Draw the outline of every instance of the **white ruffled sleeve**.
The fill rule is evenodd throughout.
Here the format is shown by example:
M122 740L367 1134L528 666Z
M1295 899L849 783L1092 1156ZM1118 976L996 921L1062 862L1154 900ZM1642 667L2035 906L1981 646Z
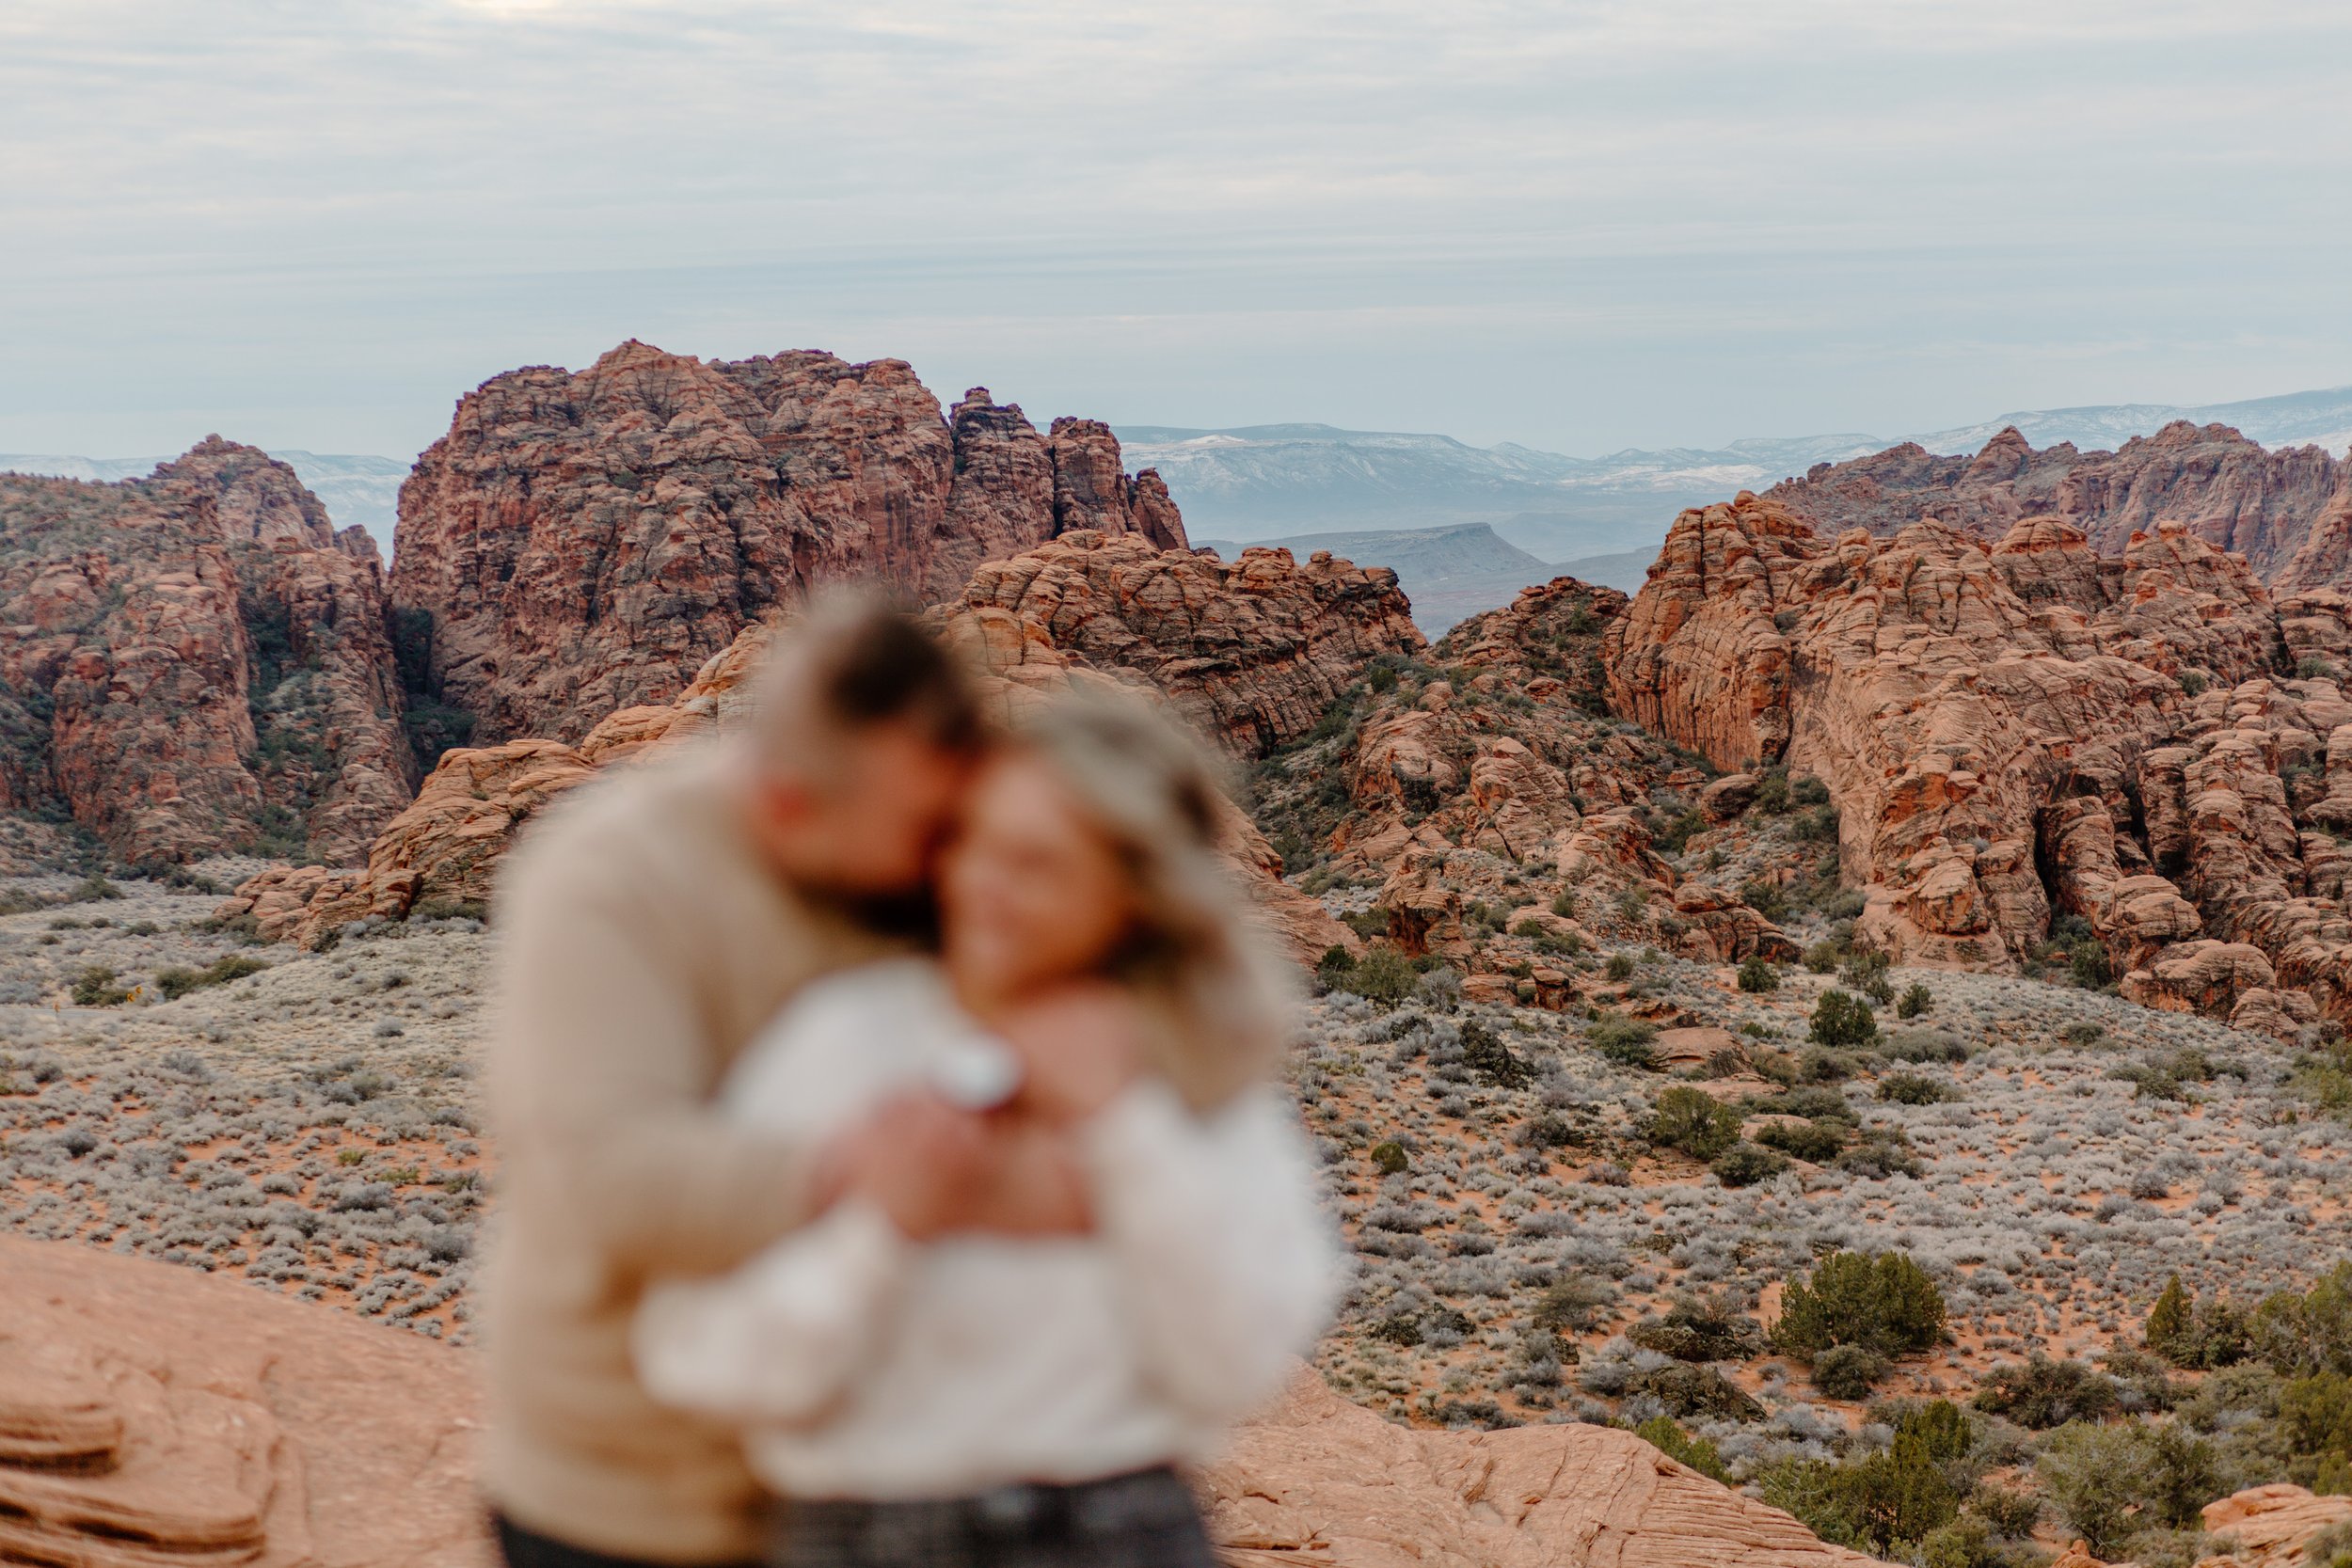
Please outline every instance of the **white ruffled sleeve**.
M1327 1321L1345 1280L1336 1234L1318 1204L1313 1163L1289 1098L1271 1087L1248 1093L1208 1117L1195 1117L1166 1085L1151 1081L1132 1088L1081 1130L1102 1237L1115 1255L1139 1356L1157 1394L1196 1420L1220 1426L1247 1415L1280 1389Z
M908 1262L909 1245L881 1210L849 1201L787 1240L768 1249L734 1274L711 1280L661 1282L647 1291L631 1324L631 1350L644 1388L662 1403L730 1419L798 1423L821 1418L840 1398L877 1352Z

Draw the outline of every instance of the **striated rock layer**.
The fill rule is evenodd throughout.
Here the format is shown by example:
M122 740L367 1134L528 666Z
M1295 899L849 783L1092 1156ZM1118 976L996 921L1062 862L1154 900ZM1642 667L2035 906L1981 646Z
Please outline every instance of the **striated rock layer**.
M1940 456L1911 442L1847 463L1816 465L1804 478L1774 485L1765 498L1826 536L1857 527L1884 537L1929 517L1990 540L2028 517L2054 516L2082 531L2098 555L2121 555L2134 531L2152 531L2160 520L2177 520L2208 544L2245 555L2256 576L2277 586L2312 587L2346 582L2342 520L2352 508L2352 466L2313 446L2269 451L2229 427L2179 421L2112 451L2080 451L2069 443L2036 451L2013 426L2002 431L1974 456ZM2338 536L2333 546L2313 537L2330 531Z
M581 372L536 366L498 376L460 401L450 432L423 453L401 494L392 589L423 690L473 718L478 741L541 736L577 741L612 711L675 699L702 662L818 582L882 579L926 602L951 596L981 562L1009 556L1075 529L1128 534L1163 547L1185 544L1180 515L1155 474L1124 475L1115 436L1096 421L1061 420L1042 437L1020 412L976 388L947 415L901 360L851 364L818 351L710 362L628 341Z
M228 847L352 861L408 799L415 773L389 635L385 577L372 543L356 528L336 535L322 506L284 464L215 436L144 480L111 485L0 475L0 809L68 815L126 861L186 860Z
M2346 853L2334 835L2352 828L2352 710L2344 696L2347 605L2331 590L2274 599L2245 564L2173 521L2130 535L2118 557L2100 557L2081 530L2056 518L2026 518L1991 543L1938 521L1914 523L1889 540L1854 529L1828 541L1772 499L1745 495L1678 517L1646 585L1606 638L1608 696L1615 710L1727 768L1778 763L1822 779L1838 812L1842 875L1870 893L1863 933L1903 960L2005 970L2047 935L2054 914L2081 915L2102 939L2130 994L2158 1006L2193 1007L2286 1034L2319 1013L2352 1019L2352 927L2344 906Z
M267 1297L245 1285L69 1244L5 1239L0 1244L0 1560L86 1568L154 1568L172 1563L319 1568L485 1568L495 1560L471 1481L470 1437L477 1402L468 1354L371 1325L332 1309Z

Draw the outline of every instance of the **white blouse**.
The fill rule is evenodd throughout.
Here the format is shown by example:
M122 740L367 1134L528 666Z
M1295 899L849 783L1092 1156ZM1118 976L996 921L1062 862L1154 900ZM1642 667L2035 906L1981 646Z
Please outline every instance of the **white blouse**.
M644 1385L660 1401L745 1424L749 1463L778 1494L803 1498L922 1498L963 1496L1019 1481L1077 1482L1205 1454L1226 1427L1276 1392L1326 1322L1343 1277L1335 1236L1316 1200L1312 1161L1288 1097L1268 1086L1200 1118L1160 1083L1133 1086L1077 1132L1098 1227L1085 1236L1025 1239L973 1232L912 1244L873 1207L850 1200L724 1277L656 1286L633 1323L632 1345ZM806 988L750 1048L723 1090L723 1112L747 1126L810 1140L848 1128L894 1092L972 1069L976 1053L1002 1052L958 1006L936 965L907 959L859 968Z

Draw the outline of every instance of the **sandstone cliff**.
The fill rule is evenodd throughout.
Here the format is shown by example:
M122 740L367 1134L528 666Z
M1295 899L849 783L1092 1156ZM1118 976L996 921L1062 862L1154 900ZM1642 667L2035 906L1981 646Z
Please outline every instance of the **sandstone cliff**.
M385 575L364 532L333 533L324 510L287 467L255 450L211 437L142 481L104 485L0 475L0 808L68 814L126 861L180 860L232 847L352 860L408 798L414 772L388 634Z
M1235 566L1186 550L1159 551L1138 536L1107 537L1086 530L981 572L961 605L933 610L934 623L987 673L1001 718L1016 720L1025 703L1079 681L1104 680L1163 693L1179 713L1246 754L1305 730L1376 654L1422 645L1391 575L1322 558L1299 567L1284 551L1251 551ZM446 752L407 808L373 843L363 873L279 866L248 880L220 912L255 919L263 937L313 946L341 927L364 918L403 919L418 908L475 906L489 898L494 864L533 813L600 768L723 724L764 646L769 626L755 623L705 664L674 704L635 705L609 715L575 745L550 736ZM1270 926L1305 958L1355 939L1317 905L1279 880L1280 861L1238 811L1227 821L1228 850Z
M2088 919L2133 994L2160 1006L2194 1006L2285 1032L2323 1011L2352 1018L2352 931L2343 905L2345 854L2333 836L2352 797L2352 708L2344 696L2344 601L2330 592L2275 602L2243 562L2171 521L2125 539L2120 557L2100 557L2081 530L2056 518L2026 518L1990 544L1940 521L1916 522L1886 540L1855 528L1829 541L1772 499L1748 496L1678 517L1645 588L1606 637L1609 699L1619 712L1725 768L1778 763L1822 779L1838 812L1844 878L1870 894L1864 932L1901 959L2007 970L2048 934L2054 909Z
M2201 540L2245 556L2256 575L2269 583L2287 583L2294 560L2323 520L2352 506L2352 466L2313 446L2269 451L2225 425L2194 426L2184 420L2150 436L2131 438L2118 451L2080 451L2068 443L2036 451L2013 427L2000 432L1975 456L1935 456L1913 442L1839 465L1819 464L1803 478L1773 486L1764 498L1827 537L1858 527L1883 537L1928 517L1991 540L2027 517L2055 516L2083 531L2097 555L2121 555L2133 532L2152 531L2160 520L2181 520ZM2344 582L2344 559L2341 549L2293 567L2295 586Z
M1115 436L1093 421L1057 420L1049 437L976 388L947 415L901 360L850 364L825 353L799 352L739 361L706 361L628 341L580 373L541 366L501 374L460 401L450 433L424 452L402 491L392 588L421 684L436 701L472 716L479 742L541 736L575 741L613 710L675 698L698 665L818 582L877 578L928 602L952 595L981 561L1009 556L1074 528L1136 534L1156 545L1183 546L1183 524L1155 474L1124 475Z

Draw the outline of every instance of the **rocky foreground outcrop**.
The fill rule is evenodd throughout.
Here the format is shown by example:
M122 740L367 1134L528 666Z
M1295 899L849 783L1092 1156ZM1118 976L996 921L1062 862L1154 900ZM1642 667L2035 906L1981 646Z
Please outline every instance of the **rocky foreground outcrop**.
M470 1446L477 1402L466 1353L379 1328L334 1309L267 1297L246 1285L71 1244L0 1239L0 1560L81 1568L155 1568L166 1563L335 1568L484 1568L494 1561L472 1481Z
M818 351L710 362L629 341L580 372L539 366L499 375L461 400L449 433L425 451L402 490L391 589L424 687L436 701L471 716L479 741L542 736L576 741L614 710L675 699L701 663L821 581L882 580L927 603L953 596L976 567L1078 530L1131 535L1160 548L1184 546L1182 517L1154 473L1124 474L1115 436L1098 421L1061 419L1041 436L1020 412L976 388L948 414L902 360L851 364Z
M1772 499L1747 496L1678 517L1645 587L1606 636L1607 693L1615 711L1728 768L1777 764L1821 779L1838 811L1842 876L1870 895L1862 933L1901 960L2008 971L2047 936L2054 914L2080 914L2101 938L2128 994L2288 1034L2322 1014L2352 1019L2352 921L2345 913L2345 834L2352 837L2352 706L2344 693L2347 604L2330 590L2274 599L2244 562L2172 521L2127 538L2119 556L2100 557L2081 530L2057 518L2027 518L1990 542L1938 521L1914 523L1889 540L1855 528L1828 540Z
M335 534L324 509L287 467L255 450L212 437L144 480L106 485L0 474L0 809L69 814L124 861L150 863L191 859L228 848L350 861L408 800L415 773L389 637L385 577L372 543L357 529Z
M2309 588L2347 582L2341 533L2352 504L2352 465L2315 446L2268 451L2229 427L2181 420L2148 437L2134 437L2116 451L2081 451L2066 442L2038 451L2013 427L2002 430L1977 455L1938 456L1912 442L1846 463L1816 465L1804 478L1774 485L1764 498L1828 537L1856 527L1884 537L1929 517L1991 541L2028 517L2054 516L2082 531L2097 555L2121 555L2134 532L2153 531L2159 521L2179 521L2210 545L2244 555L2257 577L2277 586ZM2339 538L2309 549L2317 533Z
M495 1561L472 1481L471 1445L478 1408L471 1353L386 1331L329 1308L266 1296L247 1286L67 1244L0 1239L0 1558L84 1568L151 1568L164 1562L369 1568L468 1568ZM1350 1568L1439 1561L1478 1568L1535 1563L1617 1568L1713 1562L1732 1568L1828 1568L1868 1560L1818 1542L1791 1519L1677 1465L1627 1432L1582 1425L1457 1433L1404 1430L1343 1402L1310 1373L1198 1480L1224 1559L1236 1566L1311 1560Z
M1081 531L982 571L961 605L933 610L934 625L986 673L1000 718L1016 721L1026 704L1078 682L1100 681L1162 694L1180 714L1246 755L1304 731L1375 656L1422 646L1391 574L1319 557L1301 567L1286 551L1250 550L1233 566L1188 550L1159 551L1138 537ZM420 910L457 911L488 900L496 863L532 814L599 768L707 731L733 714L771 629L755 624L704 665L675 703L633 706L610 715L577 743L540 737L447 752L408 806L373 844L364 872L280 865L254 878L219 910L224 918L252 918L262 937L312 946L354 920L404 918ZM1237 810L1227 820L1228 847L1271 926L1306 958L1357 940L1313 902L1280 881L1280 859Z

